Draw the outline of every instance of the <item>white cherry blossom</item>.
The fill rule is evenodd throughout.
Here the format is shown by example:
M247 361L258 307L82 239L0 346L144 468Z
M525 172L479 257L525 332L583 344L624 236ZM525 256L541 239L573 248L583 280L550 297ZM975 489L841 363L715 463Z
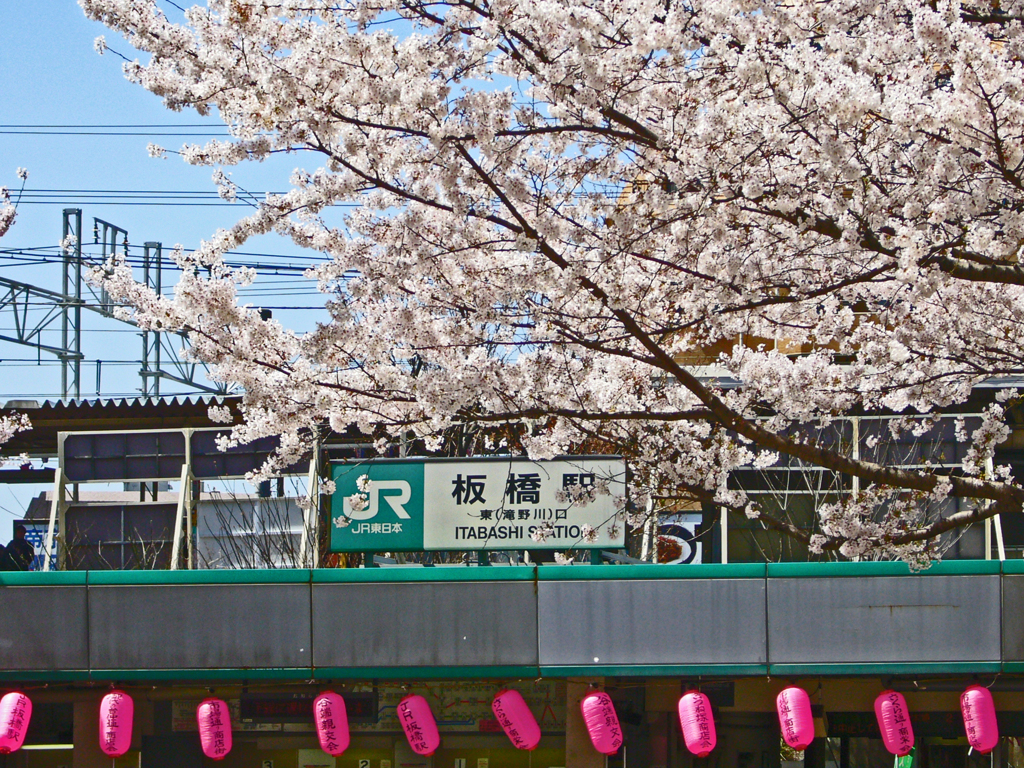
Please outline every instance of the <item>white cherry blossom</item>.
M286 193L268 196L256 210L179 259L186 273L170 298L135 283L124 264L96 274L145 328L188 331L193 355L245 390L245 422L232 436L237 442L285 432L284 461L302 451L317 424L440 448L452 433L468 429L476 453L501 444L539 458L580 451L623 453L633 472L631 508L692 501L724 505L825 551L852 557L901 557L919 565L939 555L938 535L997 513L1020 514L1024 491L1004 470L986 472L1016 395L958 430L967 454L959 470L877 464L813 436L844 415L871 413L904 415L895 431L911 435L923 416L966 409L983 382L1021 375L1024 363L1024 4L902 0L769 3L746 0L491 0L469 3L377 0L213 0L172 24L154 0L79 0L86 13L124 36L141 54L124 73L174 108L221 116L231 138L180 148L185 162L212 167L223 196L235 193L224 167L291 152L299 163ZM308 333L293 333L238 302L238 288L253 278L224 266L222 254L270 231L327 256L308 275L324 293L331 320ZM735 473L789 461L857 480L860 492L821 505L811 533L774 516L739 488ZM938 512L937 495L966 501L957 513Z

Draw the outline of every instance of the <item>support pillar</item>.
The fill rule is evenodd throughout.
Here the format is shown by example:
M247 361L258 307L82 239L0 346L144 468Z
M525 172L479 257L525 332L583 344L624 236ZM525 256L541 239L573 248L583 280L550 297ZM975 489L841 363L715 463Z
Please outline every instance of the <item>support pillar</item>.
M131 750L142 750L143 736L153 736L155 732L155 715L153 702L138 695L133 695L134 707L134 723L131 746Z
M73 704L73 743L72 764L73 768L111 768L111 758L105 755L99 748L99 702L106 691L99 691L87 699L75 700Z
M825 738L815 738L807 748L804 753L804 768L825 768L827 755L826 742Z
M74 748L71 762L74 768L111 768L112 760L99 749L99 703L107 691L97 691L85 698L75 700L73 704L73 738ZM136 693L132 693L134 708L132 739L130 749L136 751L141 750L143 736L154 734L154 704Z
M602 679L585 682L567 681L566 692L567 703L566 714L566 768L605 768L605 756L595 750L583 721L580 704L585 695L591 690L590 682L601 683Z

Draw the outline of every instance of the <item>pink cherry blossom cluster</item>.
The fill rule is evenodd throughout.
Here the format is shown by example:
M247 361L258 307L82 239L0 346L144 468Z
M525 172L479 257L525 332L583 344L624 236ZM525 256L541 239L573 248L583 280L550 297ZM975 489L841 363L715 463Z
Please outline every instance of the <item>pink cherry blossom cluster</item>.
M10 203L10 199L9 190L5 187L0 187L0 236L4 235L13 223L16 216L16 209Z

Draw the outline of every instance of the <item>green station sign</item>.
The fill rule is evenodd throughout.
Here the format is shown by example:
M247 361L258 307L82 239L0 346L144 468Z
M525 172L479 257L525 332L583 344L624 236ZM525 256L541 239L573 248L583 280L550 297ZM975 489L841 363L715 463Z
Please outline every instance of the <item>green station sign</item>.
M600 457L534 462L527 459L382 460L332 463L332 478L337 486L331 503L331 551L380 551L613 548L624 546L624 527L620 521L625 494L625 464L621 459Z

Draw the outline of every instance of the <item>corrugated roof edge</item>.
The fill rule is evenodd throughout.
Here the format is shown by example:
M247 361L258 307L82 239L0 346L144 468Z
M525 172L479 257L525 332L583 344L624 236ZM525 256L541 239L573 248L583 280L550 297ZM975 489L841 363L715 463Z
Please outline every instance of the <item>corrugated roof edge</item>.
M141 406L180 405L221 404L225 402L242 400L240 395L217 395L203 394L201 395L178 395L157 397L117 398L92 398L47 400L42 403L41 408L60 409L120 406L136 407Z

